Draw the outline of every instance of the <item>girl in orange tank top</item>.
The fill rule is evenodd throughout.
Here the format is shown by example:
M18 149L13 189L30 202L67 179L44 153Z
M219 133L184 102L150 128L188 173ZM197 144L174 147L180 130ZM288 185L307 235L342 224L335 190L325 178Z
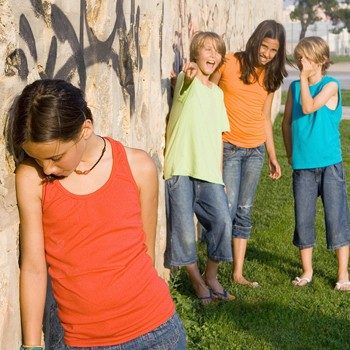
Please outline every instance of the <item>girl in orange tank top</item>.
M186 349L184 329L178 317L167 284L158 275L154 267L155 237L157 218L158 178L154 161L143 151L124 147L113 139L100 137L94 133L92 114L85 101L81 90L62 80L39 80L25 87L16 104L16 111L9 122L6 131L8 147L16 162L16 189L21 225L20 237L21 241L20 293L23 345L25 349L42 349L41 337L48 271L53 294L58 306L59 323L52 327L57 334L45 334L47 349L110 349L117 345L119 349L146 349L158 348L176 350ZM50 336L61 340L64 332L64 342L50 343ZM55 320L54 316L48 323L49 328Z

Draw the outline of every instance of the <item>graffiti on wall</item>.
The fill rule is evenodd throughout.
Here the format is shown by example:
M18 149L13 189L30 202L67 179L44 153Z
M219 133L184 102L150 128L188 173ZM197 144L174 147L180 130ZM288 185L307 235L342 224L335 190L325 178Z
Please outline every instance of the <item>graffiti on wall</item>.
M86 87L87 68L97 63L103 63L111 65L119 80L125 100L130 100L130 111L131 116L135 109L135 88L133 72L136 68L139 72L142 68L142 58L139 46L139 34L140 8L135 6L135 0L131 0L130 23L128 31L123 8L123 0L117 0L115 8L116 18L111 32L105 41L99 40L87 22L87 5L85 0L80 1L79 33L77 33L67 15L55 4L47 5L40 0L29 0L35 16L51 26L53 32L46 60L39 60L46 62L44 67L38 66L38 57L41 53L37 51L36 39L29 21L26 15L21 14L19 21L19 33L28 47L27 56L23 48L17 48L8 54L6 61L6 75L18 74L22 80L27 80L30 71L28 53L39 69L40 78L62 79L70 81L76 73L79 78L79 87L84 91ZM59 45L68 43L71 50L71 55L65 58L63 64L57 69L57 64ZM119 49L117 53L112 46L117 38L119 45ZM87 43L83 42L85 32L87 37ZM45 6L50 6L49 12ZM60 57L60 64L63 58Z

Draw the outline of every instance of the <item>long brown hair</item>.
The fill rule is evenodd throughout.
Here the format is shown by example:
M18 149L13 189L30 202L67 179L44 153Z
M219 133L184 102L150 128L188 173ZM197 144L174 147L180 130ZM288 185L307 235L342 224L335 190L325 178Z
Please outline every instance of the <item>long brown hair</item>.
M287 76L287 72L285 68L286 61L286 37L283 25L273 20L265 20L259 24L248 40L245 50L234 54L240 62L240 70L241 74L240 79L246 84L250 84L258 80L258 76L256 69L259 65L259 52L262 42L266 38L277 39L279 43L279 49L275 56L265 67L264 88L269 92L273 92L277 90L283 82L283 78Z

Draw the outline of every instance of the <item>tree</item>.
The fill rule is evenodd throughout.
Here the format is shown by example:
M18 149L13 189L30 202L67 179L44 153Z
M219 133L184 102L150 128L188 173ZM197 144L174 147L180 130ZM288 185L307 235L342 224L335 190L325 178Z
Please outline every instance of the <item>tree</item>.
M350 34L350 7L349 9L350 0L346 0L341 2L344 4L349 6L345 7L341 7L336 10L331 16L332 24L336 27L331 31L336 34L340 33L345 27Z
M300 21L301 25L301 30L299 38L300 39L304 38L308 27L318 21L322 20L325 16L331 18L332 13L338 12L338 0L326 0L322 1L310 0L300 0L294 2L295 8L290 14L290 19Z

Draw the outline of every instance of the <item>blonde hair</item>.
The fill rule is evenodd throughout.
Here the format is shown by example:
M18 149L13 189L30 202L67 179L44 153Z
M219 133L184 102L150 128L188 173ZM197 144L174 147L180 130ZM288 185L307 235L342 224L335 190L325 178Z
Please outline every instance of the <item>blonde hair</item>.
M318 64L322 64L322 74L324 74L329 67L332 62L330 58L330 52L329 47L326 41L320 37L314 36L309 36L311 37L306 37L300 40L294 50L294 58L299 61L300 56L304 55L308 59Z
M214 32L211 32L197 31L192 38L190 46L190 61L192 62L196 62L196 59L200 48L203 47L205 41L208 39L212 41L216 50L220 54L222 58L221 63L222 63L226 53L226 46L221 36Z

